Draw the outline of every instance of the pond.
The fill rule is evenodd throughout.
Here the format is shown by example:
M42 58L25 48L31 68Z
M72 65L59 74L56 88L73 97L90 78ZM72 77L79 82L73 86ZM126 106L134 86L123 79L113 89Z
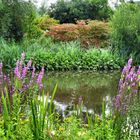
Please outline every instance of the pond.
M54 88L56 84L58 85L57 92L55 98L56 102L62 107L66 106L72 103L76 104L82 99L84 106L89 110L94 110L95 113L100 114L101 114L102 108L102 102L105 101L106 107L106 112L110 111L109 110L109 107L113 98L117 93L118 82L120 78L120 72L112 72L108 73L94 72L86 71L88 72L61 72L57 73L55 72L47 73L46 75L47 79L45 83L45 86L47 90L47 92L52 93Z

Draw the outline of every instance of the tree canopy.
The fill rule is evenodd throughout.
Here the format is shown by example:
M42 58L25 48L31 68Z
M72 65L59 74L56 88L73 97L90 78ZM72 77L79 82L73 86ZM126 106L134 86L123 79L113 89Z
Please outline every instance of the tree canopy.
M51 5L48 11L49 15L54 18L61 21L59 22L62 23L73 23L77 21L78 20L89 19L106 20L109 18L112 11L108 5L108 1L106 0L72 0L68 1L64 0L58 0L56 3Z
M28 32L30 30L30 26L32 22L35 17L36 14L34 5L30 2L21 1L15 0L14 0L10 2L5 1L1 1L0 4L0 36L5 38L6 39L13 39L17 41L21 40L24 35L24 33Z

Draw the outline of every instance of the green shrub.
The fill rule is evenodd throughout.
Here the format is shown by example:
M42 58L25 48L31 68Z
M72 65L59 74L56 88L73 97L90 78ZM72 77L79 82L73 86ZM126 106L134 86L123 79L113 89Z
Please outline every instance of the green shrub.
M111 20L112 34L111 33L112 44L113 50L118 52L119 54L127 59L131 56L130 55L134 56L133 60L136 62L140 62L140 54L139 56L140 48L140 19L140 9L139 5L133 4L122 4L116 11L114 15Z
M38 26L40 29L45 30L49 30L51 26L58 25L59 23L59 21L49 17L48 15L45 15L38 17L34 20L34 24Z

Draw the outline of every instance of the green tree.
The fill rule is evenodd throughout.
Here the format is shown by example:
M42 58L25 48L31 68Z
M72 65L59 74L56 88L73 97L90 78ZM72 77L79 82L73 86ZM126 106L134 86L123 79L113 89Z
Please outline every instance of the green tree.
M54 18L58 20L60 20L61 23L73 23L77 21L78 20L89 19L106 20L109 18L112 11L108 5L108 4L107 0L72 0L68 1L64 0L58 0L57 3L51 5L51 6L48 10L49 15Z
M134 57L133 59L138 62L140 62L140 53L139 55L140 49L140 6L136 4L132 4L132 3L130 4L122 4L116 11L114 15L111 20L112 32L111 36L112 44L113 51L115 51L119 53L119 54L127 59L131 56L135 56Z
M9 40L13 39L17 41L20 41L23 37L25 33L29 33L32 22L34 19L36 15L35 9L34 5L30 2L21 1L15 0L10 1L12 2L8 2L3 0L0 4L0 36L4 38Z

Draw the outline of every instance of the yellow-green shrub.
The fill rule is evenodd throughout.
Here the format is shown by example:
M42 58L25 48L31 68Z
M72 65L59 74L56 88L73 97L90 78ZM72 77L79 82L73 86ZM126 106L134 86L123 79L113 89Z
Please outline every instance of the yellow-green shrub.
M27 37L30 38L37 38L41 37L44 33L45 32L38 27L39 26L33 25L32 25L30 29L30 31L31 32L27 33Z
M59 21L49 17L48 15L43 15L43 16L36 18L34 22L36 26L37 25L40 29L44 30L48 30L51 26L58 25L59 23Z

